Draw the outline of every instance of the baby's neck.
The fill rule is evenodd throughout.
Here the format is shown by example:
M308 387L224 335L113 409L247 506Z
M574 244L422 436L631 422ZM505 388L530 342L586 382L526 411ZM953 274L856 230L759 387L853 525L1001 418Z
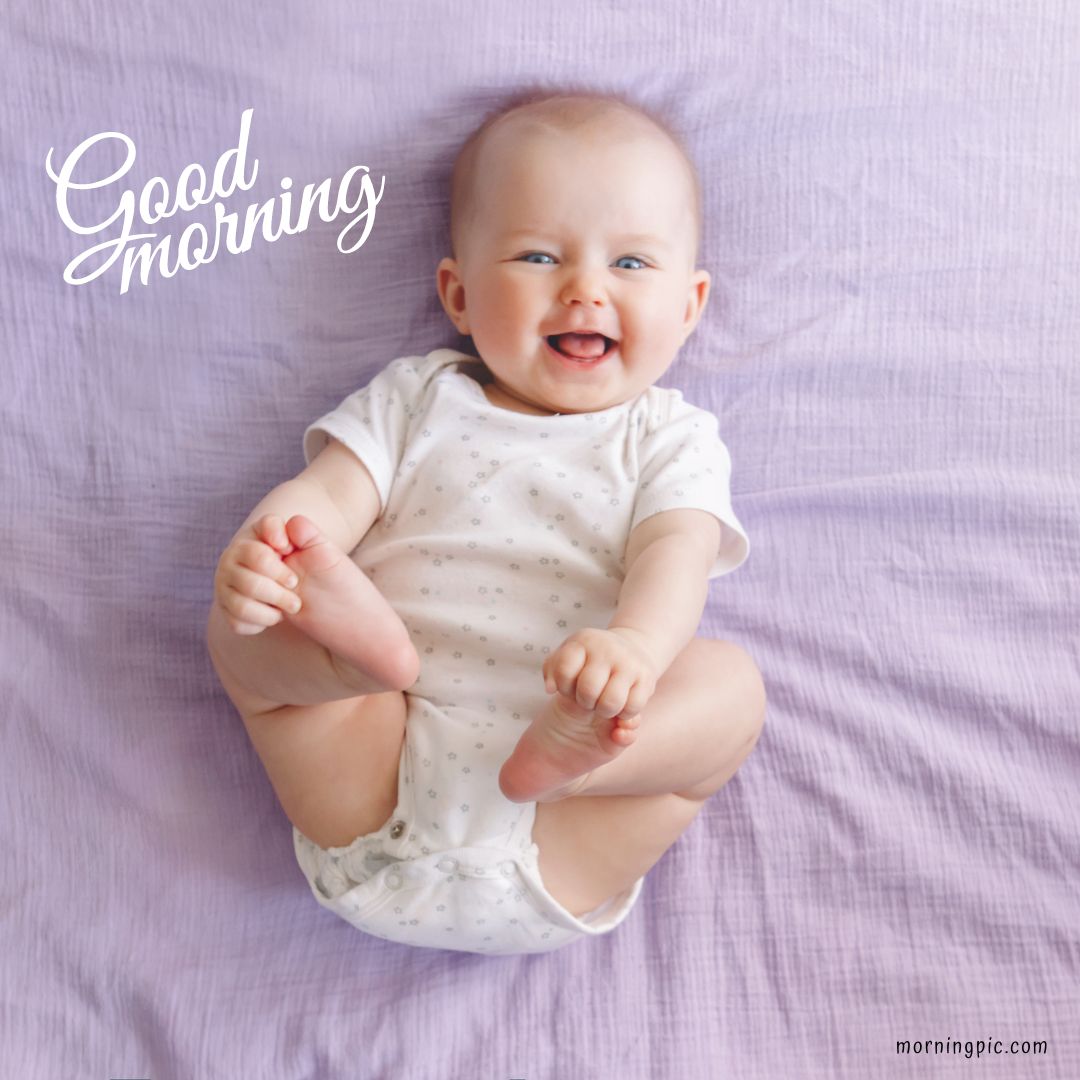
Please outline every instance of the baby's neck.
M506 410L530 415L545 416L556 416L562 414L538 408L530 404L508 396L493 382L480 384L488 402L495 406Z
M468 373L476 379L489 403L496 407L507 411L536 416L561 416L563 413L543 408L510 395L500 388L487 368ZM606 405L605 409L612 408L622 402Z

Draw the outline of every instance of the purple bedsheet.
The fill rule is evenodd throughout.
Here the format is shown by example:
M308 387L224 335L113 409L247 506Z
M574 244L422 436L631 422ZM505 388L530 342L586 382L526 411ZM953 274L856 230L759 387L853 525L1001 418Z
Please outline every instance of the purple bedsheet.
M1062 0L1039 3L724 3L508 6L499 2L6 5L0 21L4 49L0 475L3 483L0 1073L14 1077L672 1078L1075 1077L1080 1075L1079 492L1080 10ZM754 550L739 572L714 582L700 633L739 641L759 662L770 694L766 730L752 758L648 877L640 906L614 934L543 956L491 958L403 947L363 936L315 905L293 857L289 827L206 654L203 634L217 555L264 492L301 469L303 428L396 356L463 344L438 306L433 270L446 249L447 173L458 142L501 96L536 82L619 90L674 112L701 167L707 219L702 261L714 278L705 320L663 382L717 413L734 462L733 495ZM255 181L222 201L233 212L361 166L386 182L368 236L350 255L364 223L339 239L349 214L234 254L123 289L120 259L82 286L64 282L65 266L122 227L78 236L61 217L49 173L95 133L124 132L138 153L122 180L71 193L71 224L101 223L117 210L121 189L216 161L238 138L247 108ZM115 137L89 149L73 179L102 179L125 164L125 142ZM1000 1040L999 1049L897 1055L897 1040ZM213 235L213 208L130 229L174 236L197 220ZM108 248L70 273L103 264Z

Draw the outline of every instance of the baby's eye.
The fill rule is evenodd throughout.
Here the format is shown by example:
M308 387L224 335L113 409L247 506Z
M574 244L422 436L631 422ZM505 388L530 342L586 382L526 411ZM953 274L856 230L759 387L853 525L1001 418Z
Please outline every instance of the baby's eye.
M642 267L646 267L647 264L642 260L636 257L630 256L623 256L616 260L617 263L625 260L629 260L635 262L640 263ZM634 266L627 269L636 269Z
M526 260L532 259L534 257L545 258L550 259L551 257L544 253L536 252L532 252L521 256L521 259Z

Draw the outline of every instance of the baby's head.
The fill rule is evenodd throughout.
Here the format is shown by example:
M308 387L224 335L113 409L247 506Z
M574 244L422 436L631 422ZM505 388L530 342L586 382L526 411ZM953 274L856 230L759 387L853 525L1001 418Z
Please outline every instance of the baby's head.
M469 335L494 380L489 390L503 407L536 414L593 412L631 400L663 375L698 322L709 295L710 275L695 268L701 225L700 187L694 166L677 138L652 113L607 95L578 93L535 96L490 116L463 146L454 165L451 196L451 256L441 260L436 273L441 302L459 332ZM554 336L577 331L605 336L560 339L564 350L581 356L575 360L553 347Z

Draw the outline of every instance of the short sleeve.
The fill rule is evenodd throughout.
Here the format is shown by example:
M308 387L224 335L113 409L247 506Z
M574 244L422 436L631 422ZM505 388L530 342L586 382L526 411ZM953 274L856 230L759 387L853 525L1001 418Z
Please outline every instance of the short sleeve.
M721 540L719 554L708 575L712 579L733 571L747 559L750 547L748 538L732 507L730 490L731 458L727 448L719 437L717 417L678 398L672 401L667 419L653 426L643 439L639 454L638 490L630 530L651 516L671 509L701 509L714 515L721 523Z
M348 396L334 409L309 425L303 436L304 461L309 464L333 437L350 449L363 463L371 474L378 491L382 508L387 505L393 478L399 467L408 433L409 422L416 412L428 375L424 357L403 357L391 362L364 387Z

